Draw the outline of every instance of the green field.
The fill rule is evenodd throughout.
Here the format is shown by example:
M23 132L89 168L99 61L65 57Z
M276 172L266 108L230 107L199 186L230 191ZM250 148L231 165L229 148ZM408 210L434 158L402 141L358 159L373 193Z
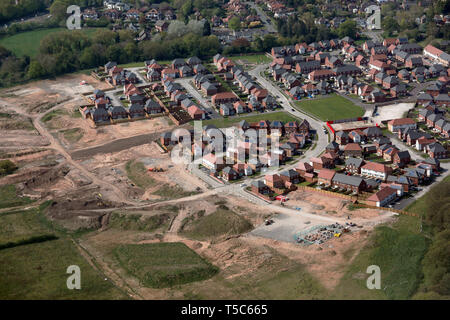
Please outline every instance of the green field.
M219 270L182 243L155 243L153 244L143 244L139 245L135 244L121 245L115 249L115 255L122 267L140 280L141 284L147 287L160 288L170 287L197 281L201 281L213 277Z
M19 197L17 193L16 188L14 185L3 185L5 186L0 186L0 208L7 208L29 204L33 202L30 198L26 197Z
M228 127L239 123L240 121L245 120L249 123L256 122L263 120L270 120L268 121L278 120L284 122L295 121L295 120L299 121L300 119L296 118L285 112L282 111L278 112L266 113L258 114L254 114L239 116L218 119L214 119L202 121L202 125L213 125L219 128Z
M220 208L216 211L206 216L201 215L195 220L191 222L189 221L185 221L183 234L193 239L204 240L225 235L235 235L245 233L251 230L253 227L249 221L232 211L228 210L228 208Z
M22 56L27 55L31 57L35 57L39 51L40 42L46 35L62 31L69 31L65 28L51 28L49 29L42 29L20 33L10 36L5 37L0 39L0 45L10 50L17 56ZM102 28L91 28L87 29L81 29L81 33L82 32L90 36L97 30Z
M414 295L420 284L422 277L422 260L427 250L427 239L420 231L420 220L414 217L400 215L398 221L391 226L378 226L366 245L347 269L346 273L333 293L333 297L337 299L409 299ZM366 281L369 276L366 272L367 267L371 265L376 265L380 267L381 273L381 290L369 290L366 285Z
M142 216L142 214L129 214L113 213L110 218L108 226L112 228L123 230L143 231L150 232L154 231L161 228L167 229L169 223L172 218L173 214L166 213L158 214L150 216Z
M236 62L238 62L238 60L247 61L250 63L255 64L260 64L267 63L271 62L271 59L269 58L264 54L257 54L255 55L245 55L235 56L231 56L230 59Z
M4 213L0 213L0 299L88 299L124 299L128 297L118 289L109 281L105 281L103 275L92 267L81 255L69 236L63 232L52 227L52 223L48 221L42 212L44 206L30 210ZM79 265L81 272L81 290L68 290L66 283L69 274L65 272L70 265Z
M352 118L359 117L364 115L364 110L360 107L354 104L350 101L340 96L334 94L329 97L324 98L320 98L312 100L304 100L296 101L295 104L297 108L315 116L324 121L333 120Z

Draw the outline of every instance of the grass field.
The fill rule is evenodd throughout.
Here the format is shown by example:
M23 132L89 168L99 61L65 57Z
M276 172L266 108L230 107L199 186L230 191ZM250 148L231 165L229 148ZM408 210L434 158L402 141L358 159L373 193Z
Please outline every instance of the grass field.
M74 143L80 140L83 136L83 130L79 128L74 128L70 129L64 130L62 132L65 139L70 143Z
M0 250L0 293L0 299L85 299L89 300L96 299L126 299L127 297L109 282L104 280L102 276L88 264L80 254L70 239L62 238L61 239ZM65 272L70 265L79 265L81 272L81 290L68 290L66 283L69 274Z
M33 202L30 198L26 197L19 197L17 194L16 187L13 185L3 185L5 186L0 186L0 208L6 208L25 205Z
M333 297L337 299L408 299L416 292L422 277L421 262L427 249L427 241L424 235L420 233L420 220L414 217L404 216L400 215L398 221L391 226L378 226L366 245L348 268L346 273L333 293ZM371 265L376 265L380 267L381 273L381 290L369 290L366 286L366 281L369 276L366 272L367 267Z
M269 121L278 120L284 122L295 121L295 120L299 121L299 119L292 116L285 112L282 111L278 112L267 113L257 114L252 114L248 115L216 119L207 120L202 122L203 125L214 125L219 128L229 127L238 123L243 120L246 120L248 123L257 122L261 120L271 120Z
M52 223L48 221L41 211L44 206L30 210L5 213L0 214L0 299L124 299L128 297L107 280L84 259L68 235L61 231L52 228ZM80 266L81 273L81 290L69 290L65 284L69 276L66 272L67 268L72 265ZM14 247L5 248L4 243L14 243ZM54 239L45 241L43 235L48 235L47 239Z
M43 38L49 34L58 32L63 31L69 31L65 28L51 28L49 29L43 29L20 33L11 36L5 37L0 39L0 45L14 52L16 56L22 56L27 55L31 57L35 57L38 53L40 42ZM85 28L80 31L90 36L97 30L102 28L91 28L87 29Z
M252 224L244 218L234 212L229 210L226 208L220 208L213 213L206 216L202 216L192 222L186 221L187 222L184 226L183 234L193 239L204 240L224 235L235 235L245 233L249 231L253 228Z
M156 182L155 180L148 176L147 171L143 163L136 161L130 160L126 165L126 171L129 178L134 184L141 188L145 189L154 186Z
M334 94L330 96L332 97L321 98L313 100L304 100L296 101L295 104L297 108L315 116L324 121L359 117L360 116L364 115L364 110L360 107L354 104L350 101L340 96Z
M160 288L170 287L174 286L207 279L215 275L218 271L218 269L198 255L192 250L182 243L154 243L137 245L134 244L122 245L115 249L115 255L122 267L140 280L141 284L147 287Z
M427 194L424 195L412 203L405 208L406 211L415 213L423 215L425 215L427 208L426 200L427 198ZM448 175L442 180L445 181L450 181L450 175Z
M172 218L173 214L164 213L146 217L139 214L127 214L113 213L110 218L109 223L109 227L124 230L142 231L151 232L161 228L167 229L169 223Z
M254 55L247 55L235 56L231 56L230 59L237 63L238 63L239 60L246 61L253 64L258 64L267 63L271 62L271 59L269 58L264 54L258 54Z

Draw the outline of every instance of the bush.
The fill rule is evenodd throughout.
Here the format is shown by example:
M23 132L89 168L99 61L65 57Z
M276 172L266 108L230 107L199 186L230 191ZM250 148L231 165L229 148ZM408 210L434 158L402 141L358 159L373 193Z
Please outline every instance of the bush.
M9 160L1 160L0 163L0 176L3 176L11 174L19 168L11 161Z

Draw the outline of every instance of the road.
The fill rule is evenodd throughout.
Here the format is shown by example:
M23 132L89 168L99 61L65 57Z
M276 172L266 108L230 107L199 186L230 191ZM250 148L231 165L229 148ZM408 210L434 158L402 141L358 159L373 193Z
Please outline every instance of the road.
M265 26L267 31L270 33L275 33L277 32L276 28L272 25L272 21L271 20L261 8L253 2L247 2L244 4L248 5L253 9L255 9L259 17L260 17L263 22Z
M257 66L255 69L254 69L249 72L250 75L256 77L257 81L270 92L273 96L277 96L279 101L281 102L281 106L284 110L286 112L298 118L302 119L306 119L309 123L312 129L316 131L318 138L316 142L316 147L313 149L309 149L305 152L303 156L304 158L317 157L325 148L328 144L328 135L323 132L324 123L321 121L311 117L307 114L295 109L291 102L286 97L282 92L281 89L275 86L263 76L260 74L270 65L266 64Z
M191 81L194 79L191 77L187 78L181 78L174 81L176 82L183 86L190 95L200 103L203 108L203 110L207 112L209 114L209 118L213 119L222 118L206 99L202 96L198 90L194 89L195 88L191 85Z

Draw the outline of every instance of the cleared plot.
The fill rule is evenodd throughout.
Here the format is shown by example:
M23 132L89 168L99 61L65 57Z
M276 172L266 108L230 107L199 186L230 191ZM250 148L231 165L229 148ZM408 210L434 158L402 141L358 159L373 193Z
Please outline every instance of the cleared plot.
M165 213L155 215L151 216L144 216L141 214L129 214L113 213L110 218L108 226L114 228L122 230L126 230L143 231L151 232L162 228L167 229L169 223L172 218L173 214Z
M259 54L255 55L249 55L233 56L229 58L239 64L241 62L245 63L260 64L267 63L271 62L271 59L269 58L264 54Z
M17 193L16 188L14 185L3 185L5 186L0 186L0 208L6 208L25 205L33 202L30 198L26 197L19 197Z
M243 120L247 121L248 123L257 122L261 120L270 120L268 121L278 120L284 122L295 121L295 120L299 121L299 119L285 112L279 111L281 112L276 112L246 115L231 117L220 119L215 119L207 120L202 122L203 125L213 125L219 128L229 127L238 123Z
M116 248L114 252L121 266L128 272L138 278L143 286L157 288L165 288L197 281L201 281L212 277L218 272L218 268L212 265L194 252L183 243L155 243L153 244L132 244L122 245Z
M83 130L79 128L71 128L73 129L69 129L61 131L63 133L64 139L68 141L70 143L74 143L79 141L83 136Z
M297 108L315 116L324 121L343 119L359 117L364 115L364 110L360 107L354 104L350 101L340 96L334 94L329 97L312 100L306 100L296 101L295 104Z
M155 180L148 176L147 171L143 163L141 162L130 160L126 165L126 171L129 178L136 185L141 188L145 189L153 186L157 183L156 182Z
M234 212L225 207L223 207L208 215L204 216L204 211L200 211L194 216L192 216L183 221L182 233L191 238L200 240L204 240L225 235L235 235L245 233L249 231L253 228L252 224L247 220ZM196 215L197 219L194 219Z

